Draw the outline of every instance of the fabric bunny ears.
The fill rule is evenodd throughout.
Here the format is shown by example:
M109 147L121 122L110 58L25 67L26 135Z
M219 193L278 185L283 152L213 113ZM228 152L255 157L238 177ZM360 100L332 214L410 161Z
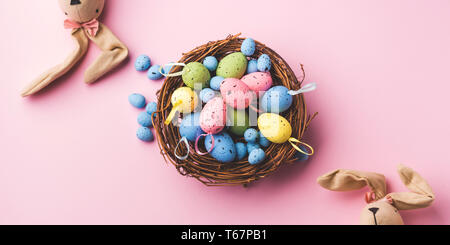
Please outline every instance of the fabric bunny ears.
M317 181L323 188L334 191L348 191L360 189L367 185L372 190L366 196L366 200L369 204L363 211L361 220L368 220L370 224L380 224L382 220L386 224L403 224L397 210L408 210L428 207L434 201L435 197L430 186L420 175L410 168L403 165L398 165L398 172L403 184L412 192L396 192L387 194L386 187L385 176L377 173L340 169L333 171L318 178ZM368 214L369 218L363 216ZM387 203L391 205L384 205Z

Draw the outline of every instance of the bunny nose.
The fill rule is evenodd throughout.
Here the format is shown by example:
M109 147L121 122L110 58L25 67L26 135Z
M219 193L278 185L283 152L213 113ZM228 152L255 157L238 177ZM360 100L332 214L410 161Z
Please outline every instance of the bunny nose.
M71 0L70 5L76 5L81 4L81 1L79 0Z
M369 212L370 211L375 215L379 209L380 208L369 208Z

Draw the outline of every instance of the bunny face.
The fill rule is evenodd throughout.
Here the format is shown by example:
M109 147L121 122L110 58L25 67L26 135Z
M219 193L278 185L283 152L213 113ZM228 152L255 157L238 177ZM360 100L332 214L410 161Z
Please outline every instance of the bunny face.
M360 224L365 225L402 225L404 224L399 212L393 205L384 200L380 200L367 205L363 209L360 216Z
M98 18L101 14L104 8L105 0L58 0L60 7L66 16L71 20L80 23L84 23L92 20Z

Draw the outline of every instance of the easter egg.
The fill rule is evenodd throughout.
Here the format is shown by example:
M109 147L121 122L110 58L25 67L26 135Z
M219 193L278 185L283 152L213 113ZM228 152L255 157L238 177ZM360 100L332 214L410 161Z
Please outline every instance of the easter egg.
M265 137L264 136L261 132L260 130L259 135L259 143L262 147L266 148L270 146L271 142Z
M181 136L186 138L189 141L194 142L199 135L204 134L204 133L200 126L200 112L196 112L198 113L193 113L185 115L180 125L179 130Z
M220 88L221 93L223 98L228 105L236 109L245 109L249 106L252 101L254 97L254 92L250 90L248 86L240 80L235 78L226 78L223 82Z
M210 73L208 69L202 64L198 62L191 62L186 65L183 69L182 79L185 84L189 87L193 89L201 89L207 86L211 77L210 78Z
M151 64L151 62L150 58L146 55L141 55L136 59L135 64L135 69L138 71L144 71L150 68Z
M245 74L247 67L247 59L243 53L239 52L235 52L228 55L223 58L219 63L216 71L216 75L219 76L226 78L235 78L239 79Z
M262 97L260 103L261 109L266 112L279 114L289 109L293 102L293 98L292 97L288 92L289 91L286 87L282 86L275 86L266 91L265 93Z
M271 113L265 113L260 115L258 119L258 127L263 135L271 142L280 144L288 141L292 134L292 128L290 123L283 117L277 114Z
M144 127L149 127L153 126L152 121L151 115L144 111L139 114L137 120L140 125Z
M176 89L172 95L171 99L171 103L174 105L180 103L180 107L179 111L182 113L189 113L191 112L197 107L198 103L198 97L196 93L190 88L186 87L183 87Z
M212 72L216 70L218 65L218 60L213 56L209 56L204 59L203 64L208 70Z
M301 152L297 151L294 157L297 161L307 161L309 158L309 156ZM301 145L302 146L299 146L300 149L305 152L308 152L306 148L307 147L305 147Z
M210 81L210 88L217 91L220 91L220 87L221 85L224 80L224 78L219 76L217 76L213 77Z
M150 68L147 73L147 77L151 80L157 80L161 78L162 76L162 75L159 71L160 67L159 65L155 65L151 67Z
M243 136L245 132L249 127L249 117L246 111L244 110L236 110L229 108L228 107L227 122L228 128L230 132L238 136Z
M204 103L208 103L210 100L216 96L216 92L213 90L209 88L204 88L200 93L200 98Z
M153 114L154 118L155 117L157 117L155 116L157 115L152 113L156 112L157 110L157 103L155 102L151 102L147 104L146 108L146 112L150 115L152 115Z
M266 72L270 70L271 68L271 61L270 57L266 54L262 54L258 59L257 64L257 69L261 72Z
M144 96L140 94L134 93L130 95L129 95L128 99L130 104L135 107L138 108L144 108L146 104L146 100Z
M244 136L245 140L249 143L256 143L259 134L257 130L253 128L250 128L245 131Z
M259 71L258 70L257 65L257 60L252 59L252 60L249 61L248 64L246 72L248 74L255 72Z
M261 148L259 147L261 146L257 143L253 143L249 142L251 143L247 143L247 151L249 155L253 150Z
M141 140L146 142L150 142L154 140L154 136L152 132L149 128L145 127L141 127L137 130L136 134L137 138Z
M163 73L166 74L170 74L171 71L174 66L174 62L173 62L166 64L163 68Z
M241 46L241 52L246 56L251 56L255 53L256 47L255 41L251 38L248 38L244 40Z
M248 159L249 163L252 165L254 165L262 163L265 159L266 156L264 150L263 150L259 148L250 152Z
M248 152L247 151L247 147L245 143L244 143L238 142L240 143L236 143L237 158L235 158L239 161L243 159L247 156Z
M272 84L272 77L270 73L266 72L255 72L245 76L240 80L245 83L250 89L259 94L263 94L259 92L264 92L271 88Z
M226 125L227 109L226 105L220 97L215 97L206 104L201 113L200 118L200 125L203 131L209 134L216 134L222 131Z
M236 147L232 139L228 133L222 132L223 133L213 135L214 139L214 147L212 150L212 136L210 135L206 136L205 141L205 146L211 156L220 162L225 163L231 162L235 160L237 153Z

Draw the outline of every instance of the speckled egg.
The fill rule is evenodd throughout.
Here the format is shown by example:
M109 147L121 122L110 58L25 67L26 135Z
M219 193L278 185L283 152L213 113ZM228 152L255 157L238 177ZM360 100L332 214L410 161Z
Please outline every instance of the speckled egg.
M213 56L209 56L204 59L203 64L208 70L212 72L216 70L218 65L218 60Z
M277 114L271 113L265 113L258 117L258 126L262 134L271 142L280 144L288 141L292 134L292 128L290 123L283 117Z
M150 68L151 64L151 59L146 55L141 55L136 59L135 64L135 69L138 71L144 71Z
M137 120L140 125L144 127L151 127L153 126L152 121L151 115L144 111L139 114Z
M208 86L207 85L211 77L210 74L209 70L202 64L198 62L191 62L186 65L183 69L183 73L182 78L183 82L189 87L193 89L201 89Z
M204 131L201 129L200 124L200 112L196 112L198 113L193 113L185 115L180 125L179 130L181 136L186 138L188 141L195 142L195 141L199 135L204 134Z
M189 113L193 111L197 106L199 100L197 95L191 88L187 87L183 87L176 89L172 95L171 100L172 105L177 105L175 104L181 103L181 105L179 111L182 113Z
M149 102L146 107L146 112L151 115L153 114L154 117L156 117L156 112L154 115L153 113L157 111L157 103L155 102Z
M239 143L236 143L237 158L235 158L239 161L243 159L247 156L248 152L247 151L247 147L245 143L237 142Z
M247 63L248 63L247 59L243 53L239 52L235 52L224 57L219 63L216 71L216 75L219 76L226 78L235 78L239 79L245 74L247 67Z
M246 72L248 74L255 72L258 72L257 64L257 60L253 59L249 61L248 60L248 64Z
M240 79L232 78L228 78L223 81L220 90L222 96L227 104L232 107L236 109L247 109L250 104L255 96L254 92L244 83Z
M290 90L283 86L275 86L266 91L265 93L262 97L260 103L261 109L266 112L279 114L287 110L292 106L293 100L292 96L287 92Z
M271 65L272 66L270 57L266 54L262 54L258 59L257 63L257 67L260 72L267 72L271 69Z
M266 156L264 150L263 150L259 148L250 152L248 159L249 163L252 165L254 165L262 163L265 159Z
M228 108L227 124L229 131L235 135L239 136L243 136L245 132L249 127L250 122L249 117L246 111L244 110L236 110L232 108Z
M164 66L162 72L167 75L168 73L169 75L172 69L175 65L174 66L174 62L170 62L172 63L169 63L165 65Z
M220 162L224 163L233 162L236 158L237 153L236 146L233 141L233 140L230 136L230 135L225 132L221 132L223 133L213 135L214 139L214 148L211 150L212 144L212 137L213 136L209 135L205 138L205 146L208 151L211 151L209 154L214 158Z
M144 108L146 104L146 100L144 96L140 94L134 93L130 95L129 94L128 100L131 105L137 108Z
M256 93L259 94L264 94L260 92L264 92L271 88L272 84L273 83L271 74L268 72L253 72L255 73L248 74L241 79L241 81L245 83L248 87Z
M204 88L204 89L200 91L200 99L204 102L202 103L207 103L216 96L218 92L215 91L210 88Z
M255 53L256 47L255 41L251 38L248 38L244 40L241 46L241 52L246 56L251 56Z
M224 80L224 78L219 76L217 76L213 77L210 81L210 88L217 91L220 91L220 87L221 85Z
M227 111L227 107L223 100L219 97L215 97L206 104L201 113L200 118L200 125L203 131L209 134L216 134L222 131L226 125Z
M148 79L153 80L157 80L163 77L162 76L162 75L159 70L160 70L160 65L155 65L151 67L150 68L147 73L147 75Z
M309 156L301 152L297 151L294 157L296 160L297 161L307 161L309 158ZM307 152L309 151L304 146L300 145L299 147L302 151Z
M141 140L146 142L150 142L154 140L154 136L152 132L149 128L145 127L141 127L137 130L136 134L137 138Z
M257 143L247 143L247 151L249 155L253 150L260 148L260 145Z
M260 130L259 133L259 141L258 141L261 146L265 148L269 147L271 143L261 132Z
M257 130L253 128L250 128L245 131L244 136L245 140L249 143L256 143L258 138L259 134Z

